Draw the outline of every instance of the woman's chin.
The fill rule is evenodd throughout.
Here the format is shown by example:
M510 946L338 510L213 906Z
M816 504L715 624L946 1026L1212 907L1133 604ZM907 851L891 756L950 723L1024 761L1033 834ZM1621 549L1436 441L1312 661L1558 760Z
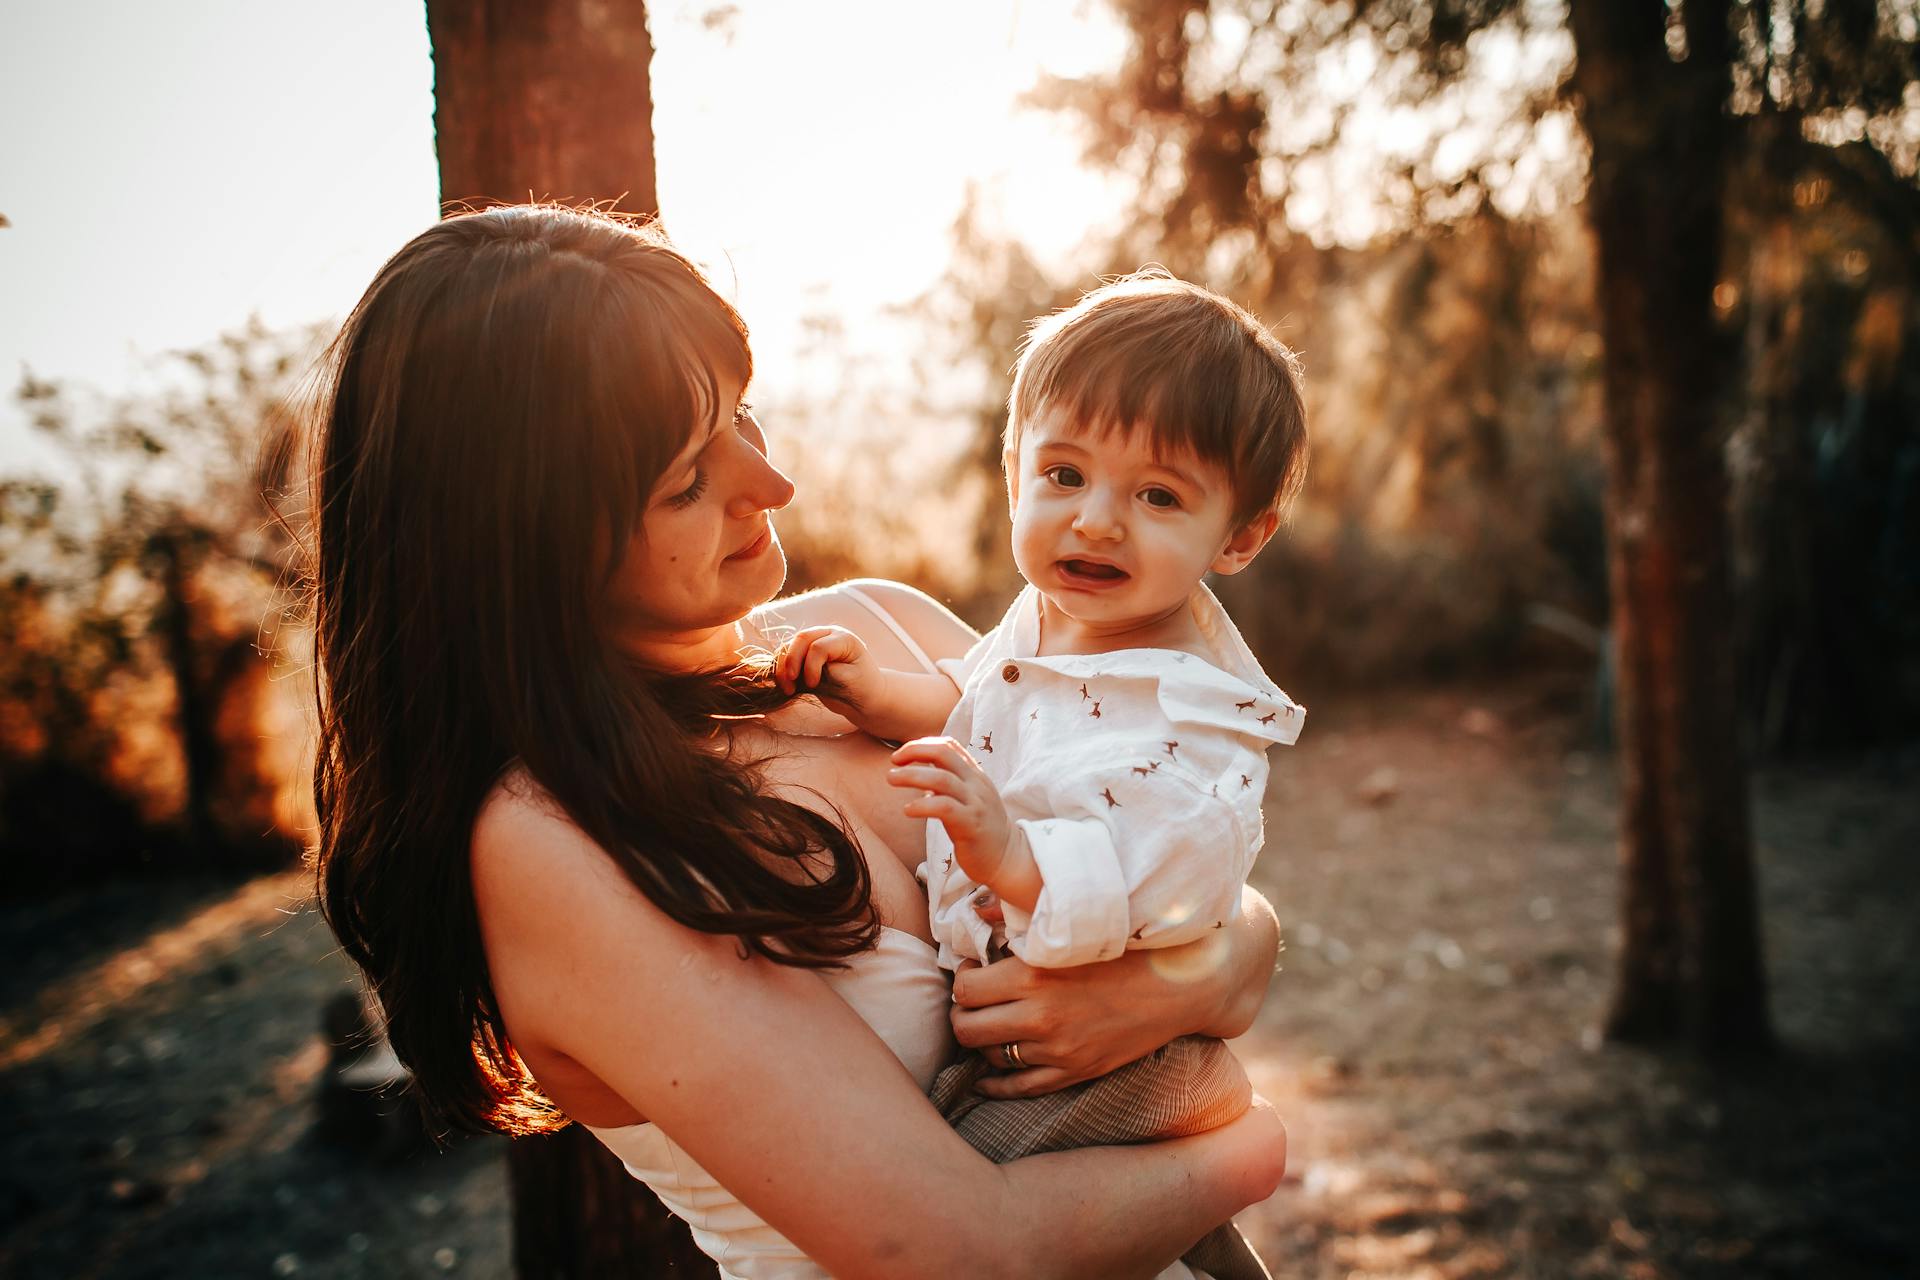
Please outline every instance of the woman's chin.
M775 537L767 547L749 560L727 564L736 578L741 606L739 617L778 596L785 584L788 566L783 547Z

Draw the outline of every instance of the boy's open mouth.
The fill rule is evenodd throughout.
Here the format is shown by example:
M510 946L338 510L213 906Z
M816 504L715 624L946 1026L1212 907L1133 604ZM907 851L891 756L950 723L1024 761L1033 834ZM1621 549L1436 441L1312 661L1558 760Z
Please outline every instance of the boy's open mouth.
M1070 580L1106 584L1125 580L1129 575L1116 566L1102 562L1070 558L1058 562L1063 575Z

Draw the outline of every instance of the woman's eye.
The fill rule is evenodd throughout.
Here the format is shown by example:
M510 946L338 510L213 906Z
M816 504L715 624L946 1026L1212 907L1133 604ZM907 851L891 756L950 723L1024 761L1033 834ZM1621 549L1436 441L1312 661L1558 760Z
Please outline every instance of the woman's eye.
M1056 484L1064 488L1078 488L1084 484L1084 479L1075 467L1059 465L1047 469L1043 474Z
M696 469L693 481L687 488L667 499L667 506L678 509L689 506L698 501L708 486L708 474L703 470Z
M1151 506L1161 509L1173 509L1180 505L1178 497L1169 490L1155 487L1143 492L1142 497Z

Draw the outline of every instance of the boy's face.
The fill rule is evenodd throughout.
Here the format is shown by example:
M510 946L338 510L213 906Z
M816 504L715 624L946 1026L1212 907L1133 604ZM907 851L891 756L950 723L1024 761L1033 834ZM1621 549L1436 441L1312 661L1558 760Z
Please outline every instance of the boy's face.
M1069 618L1107 633L1151 624L1181 608L1206 572L1232 573L1244 566L1272 532L1272 521L1258 520L1240 531L1233 527L1234 494L1224 470L1182 450L1157 457L1145 430L1095 434L1051 411L1042 413L1022 432L1017 452L1006 456L1015 560L1023 576Z

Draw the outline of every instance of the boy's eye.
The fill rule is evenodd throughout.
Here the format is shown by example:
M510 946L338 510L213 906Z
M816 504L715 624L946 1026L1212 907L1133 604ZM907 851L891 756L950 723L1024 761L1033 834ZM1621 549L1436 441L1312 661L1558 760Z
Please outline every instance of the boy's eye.
M1180 505L1179 498L1168 489L1155 487L1144 490L1142 497L1150 506L1160 509L1173 509Z
M1084 479L1076 468L1065 465L1057 465L1046 469L1043 473L1045 477L1064 488L1078 488L1084 484Z

